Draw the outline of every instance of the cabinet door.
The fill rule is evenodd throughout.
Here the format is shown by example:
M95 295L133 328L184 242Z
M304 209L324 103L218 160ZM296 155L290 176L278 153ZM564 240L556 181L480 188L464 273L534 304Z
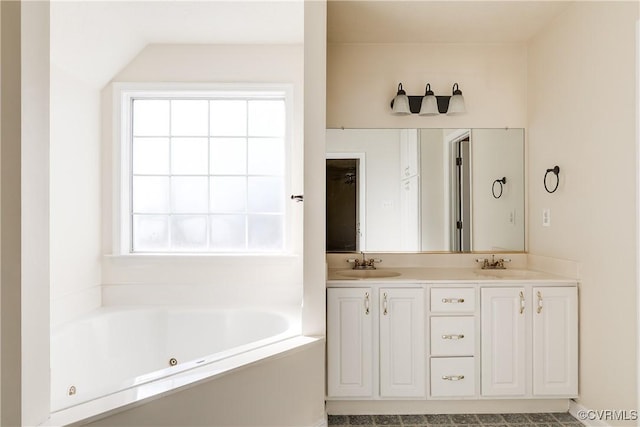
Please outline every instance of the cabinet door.
M423 397L425 393L425 355L424 346L425 334L424 289L380 289L380 396L385 397Z
M533 289L533 394L539 396L576 396L578 389L578 324L577 287L538 287Z
M524 288L482 288L481 293L481 361L482 370L481 391L482 396L525 396L526 330L526 320L527 314Z
M371 397L373 392L373 369L372 362L373 348L372 319L371 288L328 288L327 293L327 335L328 395L338 397Z

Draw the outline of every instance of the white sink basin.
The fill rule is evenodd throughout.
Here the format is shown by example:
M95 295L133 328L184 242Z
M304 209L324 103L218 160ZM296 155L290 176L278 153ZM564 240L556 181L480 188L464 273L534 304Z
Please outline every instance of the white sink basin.
M399 272L385 270L344 270L334 273L338 276L349 278L357 279L380 278L385 278L401 276Z

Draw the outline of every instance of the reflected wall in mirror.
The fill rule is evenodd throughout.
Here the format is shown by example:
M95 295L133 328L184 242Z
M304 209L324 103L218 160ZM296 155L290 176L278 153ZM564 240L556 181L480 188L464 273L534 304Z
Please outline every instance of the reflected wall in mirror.
M327 252L444 252L524 251L524 129L327 129Z

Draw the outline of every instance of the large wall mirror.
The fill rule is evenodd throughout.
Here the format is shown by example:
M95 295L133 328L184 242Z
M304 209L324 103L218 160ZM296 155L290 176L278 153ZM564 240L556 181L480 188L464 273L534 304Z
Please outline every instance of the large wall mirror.
M524 251L524 129L327 129L327 252L481 252Z

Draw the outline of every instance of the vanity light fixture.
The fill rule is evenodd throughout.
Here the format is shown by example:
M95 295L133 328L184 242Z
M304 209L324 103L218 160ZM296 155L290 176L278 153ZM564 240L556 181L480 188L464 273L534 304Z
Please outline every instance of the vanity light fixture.
M449 115L464 114L466 110L464 99L457 83L453 85L451 96L445 96L435 95L431 89L430 84L426 85L425 96L415 96L407 95L400 82L397 93L391 103L391 107L393 115L401 115L418 114L424 116L428 116L437 115L445 113Z
M425 94L422 98L420 110L418 115L425 116L439 115L437 100L432 90L429 83L427 83L425 90Z
M447 110L447 115L462 114L468 112L464 105L464 99L462 96L462 92L458 86L458 83L454 83L452 91L451 98L449 101L449 107Z
M407 115L411 114L409 97L407 96L405 91L403 90L402 83L399 83L397 93L395 97L391 103L392 111L394 115Z
M452 90L452 96L449 102L447 113L447 115L454 115L466 113L466 110L463 96L461 91L460 91L457 83L454 83Z

